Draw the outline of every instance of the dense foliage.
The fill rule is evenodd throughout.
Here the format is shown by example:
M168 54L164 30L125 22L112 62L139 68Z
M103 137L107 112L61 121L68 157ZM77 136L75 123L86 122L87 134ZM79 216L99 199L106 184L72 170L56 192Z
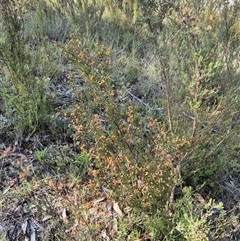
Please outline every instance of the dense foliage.
M81 183L91 196L107 193L109 199L130 211L125 211L125 217L119 214L118 227L108 234L108 240L219 240L238 240L240 236L239 215L239 201L240 193L236 191L239 184L240 92L239 46L240 42L240 3L236 1L194 1L126 0L34 1L0 0L1 6L0 66L1 70L0 109L8 121L1 128L1 136L6 140L30 138L36 136L40 139L49 134L52 142L65 146L65 150L59 155L57 149L49 148L50 142L40 146L44 150L35 150L35 156L41 168L55 170L49 175L72 178L67 185L71 182ZM70 236L65 236L63 229L59 235L64 240L106 240L96 231L105 230L102 224L85 224L89 232L85 238L77 220L85 212L76 205L83 202L70 199L67 209L71 211L71 220L77 223ZM71 91L71 102L55 109L56 98L60 98ZM59 85L67 85L64 94L58 94ZM69 147L75 154L71 157ZM80 192L73 195L85 195ZM228 183L234 183L230 188ZM9 129L12 133L6 134ZM65 124L61 125L63 119Z

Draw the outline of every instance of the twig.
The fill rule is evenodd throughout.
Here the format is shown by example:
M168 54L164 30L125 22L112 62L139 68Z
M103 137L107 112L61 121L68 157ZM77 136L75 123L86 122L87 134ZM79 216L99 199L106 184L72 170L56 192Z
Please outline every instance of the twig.
M183 115L194 121L195 121L196 118L184 112L182 112ZM218 131L212 128L211 127L211 131L216 133L220 134L222 133ZM198 122L202 125L202 127L207 128L209 127L201 122Z
M178 184L179 180L181 180L181 171L182 163L186 158L188 154L188 152L186 152L181 158L177 164L176 171L176 182L173 186L170 194L169 202L169 206L168 215L171 217L173 214L173 206L175 195L176 187ZM180 184L181 185L181 189L182 189L182 185Z
M144 105L150 109L154 109L151 107L139 98L136 96L131 92L125 88L125 89L129 95L140 103Z
M231 130L228 134L227 132L227 134L224 138L223 136L223 139L217 144L215 149L217 149L226 139L232 132ZM207 154L206 158L210 157L213 152L213 150L212 150Z
M162 111L165 109L163 108L153 108L139 98L131 92L126 88L124 88L129 95L140 103L152 110L157 110Z
M192 120L196 119L194 118L196 117L191 116L184 112L182 112L184 116L185 116L191 119Z

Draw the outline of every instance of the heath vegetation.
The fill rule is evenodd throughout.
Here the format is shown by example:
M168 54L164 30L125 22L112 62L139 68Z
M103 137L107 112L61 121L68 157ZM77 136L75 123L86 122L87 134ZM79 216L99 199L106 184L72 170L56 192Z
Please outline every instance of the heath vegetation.
M0 191L0 240L101 240L212 241L240 240L240 234L240 171L239 167L240 151L240 66L240 3L236 1L207 1L113 0L31 0L0 0L0 122Z

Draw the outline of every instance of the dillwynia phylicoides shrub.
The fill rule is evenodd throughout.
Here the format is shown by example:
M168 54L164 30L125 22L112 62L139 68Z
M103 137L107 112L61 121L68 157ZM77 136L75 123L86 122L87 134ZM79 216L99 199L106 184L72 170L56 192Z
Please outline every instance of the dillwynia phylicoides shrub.
M84 78L84 82L82 86L76 86L73 80L75 94L78 101L74 107L70 115L71 122L75 131L74 138L82 152L89 153L93 163L93 167L88 171L94 178L90 181L92 186L104 187L113 191L113 195L119 199L126 200L129 205L148 209L164 207L169 199L175 178L175 170L173 167L173 161L179 153L174 150L171 154L168 150L170 138L160 122L152 118L143 121L140 114L137 111L137 104L133 102L128 103L121 100L120 93L121 90L115 88L114 81L111 73L112 69L111 50L108 48L98 43L89 48L81 47L81 41L77 37L72 36L68 43L63 47L63 54L66 59L70 60L74 67ZM183 145L187 144L183 141Z

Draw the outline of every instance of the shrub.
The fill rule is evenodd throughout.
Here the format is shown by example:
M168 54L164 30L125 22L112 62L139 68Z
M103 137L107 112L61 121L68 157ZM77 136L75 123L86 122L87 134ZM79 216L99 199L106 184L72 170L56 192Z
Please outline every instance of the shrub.
M94 178L93 185L111 190L115 199L127 200L128 205L152 211L164 207L169 198L173 182L173 177L174 173L172 165L172 157L167 150L167 134L159 122L151 118L143 122L140 113L138 112L140 104L133 102L129 104L121 99L121 93L125 90L121 89L116 89L112 77L112 66L110 49L99 44L88 48L84 47L81 48L81 41L74 36L63 49L64 56L69 60L71 60L76 69L84 76L84 83L82 87L74 90L78 101L71 114L71 121L75 131L74 138L82 152L89 153L94 167L89 171Z
M36 72L39 64L39 59L42 55L38 56L39 52L33 49L26 40L23 33L24 29L24 25L22 19L23 13L26 6L26 2L19 3L14 1L1 1L2 8L1 11L1 19L3 26L0 48L1 65L3 66L3 80L1 83L1 95L4 100L5 108L14 125L17 135L21 135L22 131L28 134L44 129L50 112L50 104L46 91L49 81L47 77L36 76Z
M212 187L218 182L219 177L228 171L229 165L234 157L230 155L235 147L234 144L239 132L238 128L232 128L232 120L239 117L239 105L238 94L234 83L236 83L238 74L234 74L229 70L233 68L232 63L236 57L233 53L235 50L233 40L229 34L232 27L226 23L230 21L233 27L238 20L238 16L229 13L236 10L225 8L221 11L218 5L207 4L203 9L203 1L199 1L196 5L189 2L179 2L178 8L168 12L164 21L165 26L161 35L156 34L154 43L158 44L159 48L157 53L159 61L157 65L159 70L159 77L164 85L163 100L162 98L163 106L166 111L169 129L175 139L178 137L191 143L183 152L184 162L181 157L175 160L181 168L181 173L185 185L190 185L195 187L204 185Z
M222 203L217 203L211 199L207 201L203 199L200 194L196 193L194 194L191 188L184 187L183 192L183 197L175 203L176 213L174 214L174 218L176 222L176 230L181 233L184 239L183 240L191 241L212 240L218 240L224 236L227 228L226 213L224 210Z

